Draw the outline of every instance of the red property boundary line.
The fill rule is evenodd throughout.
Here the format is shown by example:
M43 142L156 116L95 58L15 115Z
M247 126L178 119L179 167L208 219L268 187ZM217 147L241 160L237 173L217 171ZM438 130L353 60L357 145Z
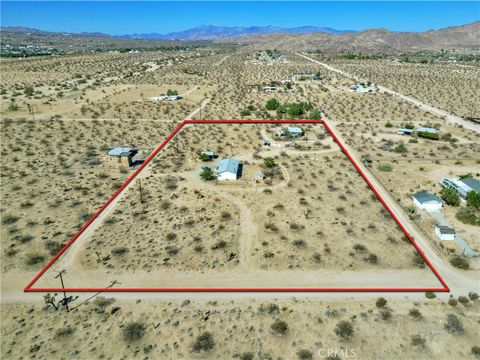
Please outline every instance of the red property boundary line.
M441 276L418 246L412 237L379 193L375 188L332 130L324 120L183 120L177 127L147 158L144 162L125 182L98 210L30 282L24 287L24 292L58 292L62 291L71 292L447 292L451 291ZM355 288L296 288L292 287L286 288L238 288L234 287L224 288L111 288L31 288L38 280L105 209L135 178L183 127L187 124L199 124L197 123L210 124L277 124L285 123L292 124L296 123L305 124L322 124L365 181L417 251L442 285L442 287L434 288L409 288L387 287Z

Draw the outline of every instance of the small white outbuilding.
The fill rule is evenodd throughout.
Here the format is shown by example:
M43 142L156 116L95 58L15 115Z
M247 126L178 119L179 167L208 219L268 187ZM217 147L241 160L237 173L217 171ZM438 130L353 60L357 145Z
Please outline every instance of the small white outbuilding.
M437 225L435 227L435 231L436 235L441 239L439 240L455 240L455 238L456 234L454 229L447 226Z

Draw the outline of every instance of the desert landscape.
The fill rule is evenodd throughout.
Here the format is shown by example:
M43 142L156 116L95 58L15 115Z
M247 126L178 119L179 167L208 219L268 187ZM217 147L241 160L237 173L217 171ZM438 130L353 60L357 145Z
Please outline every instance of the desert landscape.
M480 190L475 190L480 177L478 23L422 32L396 32L378 29L359 31L308 30L284 27L263 29L202 27L163 35L136 34L120 36L45 31L19 27L2 27L0 70L1 188L1 359L134 359L474 359L479 357ZM437 208L419 202L418 193L426 193ZM445 179L454 179L462 184L456 189L446 187ZM199 123L194 120L220 120L224 123Z

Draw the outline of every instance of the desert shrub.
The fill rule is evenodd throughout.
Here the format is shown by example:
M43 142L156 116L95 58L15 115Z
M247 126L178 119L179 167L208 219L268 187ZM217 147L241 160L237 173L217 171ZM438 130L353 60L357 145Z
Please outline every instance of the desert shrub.
M433 299L437 297L436 296L435 293L431 292L426 292L425 295L425 297L429 299Z
M422 314L421 314L420 310L416 309L417 308L413 308L409 310L409 314L413 319L418 320L422 318Z
M146 327L143 323L139 322L133 322L126 325L123 330L123 338L125 342L132 342L140 340L144 335L146 330Z
M391 164L385 163L383 164L379 164L377 167L378 170L384 172L391 172L393 170L393 166Z
M174 246L167 246L166 249L167 254L170 256L174 256L178 254L180 250L180 249Z
M393 150L394 152L399 153L404 153L408 152L408 150L406 146L407 145L402 144L398 144Z
M381 308L385 307L386 303L387 305L387 300L385 298L381 297L376 300L376 307Z
M366 246L361 244L354 244L353 247L354 250L359 252L363 252L367 250Z
M309 360L313 359L313 354L310 350L302 349L297 352L297 355L300 360Z
M418 347L424 347L426 342L425 339L422 335L416 334L418 335L413 335L411 338L411 344Z
M226 211L223 211L221 215L222 220L227 220L231 219L232 216L230 215L232 214Z
M390 319L391 319L392 315L392 310L388 308L386 308L380 311L380 316L382 320L386 321Z
M217 241L214 245L212 245L211 249L214 250L225 248L227 244L227 242L223 240L221 240Z
M480 346L473 346L471 349L471 353L476 357L480 357Z
M251 352L244 352L238 355L239 360L253 360L254 358L254 354Z
M335 334L339 336L344 339L347 339L352 337L354 332L353 326L349 321L343 320L338 323L335 328Z
M201 179L205 181L209 181L217 179L213 171L209 168L208 169L202 170L202 172L200 174Z
M37 254L28 254L26 257L26 264L30 266L33 266L38 264L44 262L45 258L43 255Z
M275 334L282 335L284 335L288 330L288 326L286 322L281 320L276 320L271 326L271 328Z
M456 299L452 298L453 299L449 299L448 304L451 306L457 306L458 302Z
M193 351L197 352L206 351L210 351L215 345L215 343L213 335L211 332L204 332L198 336L193 344L192 349Z
M272 98L266 102L265 108L268 110L276 110L279 106L280 104L276 98Z
M475 209L480 210L480 192L474 191L469 191L467 194L466 198L467 202L467 206L472 208Z
M455 215L457 219L464 223L472 225L480 225L480 215L477 210L470 206L466 206L468 207L463 207L458 210Z
M260 313L264 314L275 315L280 313L280 309L279 309L278 305L277 305L273 303L268 303L270 304L262 304L258 309Z
M274 232L277 232L279 230L277 226L275 224L271 223L267 223L264 225L265 229L270 230Z
M305 247L306 245L306 244L305 240L299 239L297 239L292 242L294 246L299 247Z
M458 298L458 302L462 304L463 305L465 305L469 303L469 299L465 296L459 296Z
M363 259L367 262L371 264L377 264L378 262L378 256L372 253L370 254L366 257Z
M6 215L2 216L2 224L6 225L16 223L20 218L20 217L10 214L4 214Z
M441 194L441 198L445 201L445 203L449 205L456 206L460 205L460 199L456 191L452 189L447 188L443 188L440 193Z
M471 301L475 301L479 299L479 294L474 292L470 292L469 291L468 296Z
M463 333L464 329L462 324L456 315L452 314L448 314L447 317L447 321L444 325L444 328L449 332L453 334L459 334Z
M167 240L171 241L176 239L177 238L177 234L175 233L168 233L166 236Z
M111 250L112 255L117 256L122 256L126 254L129 250L127 247L116 247Z
M465 270L469 269L470 268L468 260L465 258L460 256L456 256L450 259L450 264L455 267Z
M93 302L94 305L101 308L104 308L110 305L115 302L115 298L106 298L102 296L97 296Z
M413 252L412 261L412 265L415 267L421 268L421 269L425 268L426 264L424 260L420 254L416 251Z
M68 337L74 333L75 329L74 329L70 327L67 327L59 329L55 332L55 338L59 339Z

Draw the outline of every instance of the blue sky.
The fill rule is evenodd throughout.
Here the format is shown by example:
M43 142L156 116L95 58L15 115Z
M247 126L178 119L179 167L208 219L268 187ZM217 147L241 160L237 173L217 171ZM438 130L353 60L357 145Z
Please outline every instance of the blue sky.
M362 30L369 28L386 28L393 31L422 31L473 22L480 19L480 2L457 2L437 1L417 2L413 1L395 2L365 2L361 1L345 2L341 1L329 2L289 2L285 1L245 2L197 2L158 2L96 1L92 2L78 1L65 2L55 1L5 1L1 0L1 26L23 26L51 31L84 32L101 32L116 35L130 33L147 33L154 32L163 33L188 29L200 25L208 24L224 26L262 26L271 25L289 27L312 25L340 29Z

